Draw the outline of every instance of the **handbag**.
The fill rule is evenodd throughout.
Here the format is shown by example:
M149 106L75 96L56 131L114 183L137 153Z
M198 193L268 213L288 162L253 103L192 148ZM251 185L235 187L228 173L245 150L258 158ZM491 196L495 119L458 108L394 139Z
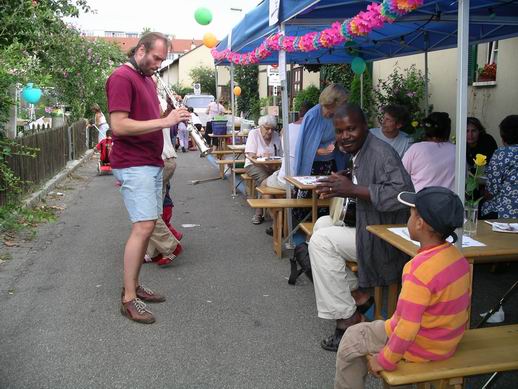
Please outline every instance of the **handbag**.
M313 282L310 259L308 249L308 244L304 242L299 244L295 248L293 257L290 260L291 270L288 282L291 285L295 285L297 278L303 273L308 277L311 282Z

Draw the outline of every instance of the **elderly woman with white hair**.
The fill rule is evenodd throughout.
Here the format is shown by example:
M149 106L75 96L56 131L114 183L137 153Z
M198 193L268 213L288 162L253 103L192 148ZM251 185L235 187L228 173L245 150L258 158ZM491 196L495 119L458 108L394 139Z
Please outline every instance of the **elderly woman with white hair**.
M250 157L255 158L263 157L282 156L282 149L280 137L276 130L277 126L277 117L270 115L259 117L259 127L250 131L246 144L245 151L246 156L245 167L247 174L255 180L256 186L266 185L265 180L275 171L271 167L264 165L256 165L251 162ZM256 213L252 219L252 224L261 224L264 219L261 209L256 209Z

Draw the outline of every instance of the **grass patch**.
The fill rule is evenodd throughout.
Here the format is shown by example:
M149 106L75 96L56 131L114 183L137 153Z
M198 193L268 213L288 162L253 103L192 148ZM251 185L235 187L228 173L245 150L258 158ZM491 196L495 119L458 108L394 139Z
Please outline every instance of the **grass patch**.
M0 208L0 234L8 234L17 233L26 230L31 230L39 224L46 222L51 222L56 220L56 209L45 205L39 206L32 208L26 208L19 205L7 205Z

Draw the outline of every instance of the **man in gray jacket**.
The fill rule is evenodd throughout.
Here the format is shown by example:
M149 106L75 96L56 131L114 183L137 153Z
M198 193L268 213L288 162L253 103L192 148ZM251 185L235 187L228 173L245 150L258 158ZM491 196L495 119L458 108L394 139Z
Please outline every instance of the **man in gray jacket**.
M408 208L398 202L397 195L403 191L414 191L411 179L405 170L397 153L391 146L370 134L367 125L363 111L356 105L349 104L338 107L333 119L338 147L351 158L352 175L349 179L343 172L335 173L319 182L318 192L321 198L342 197L356 200L355 227L346 226L342 221L334 222L330 216L321 217L316 222L309 247L318 314L320 318L337 320L335 333L322 341L321 345L325 350L336 351L343 334L348 327L364 320L357 307L365 304L369 296L364 289L379 286L383 286L399 282L404 264L409 258L389 244L369 233L365 228L369 225L406 223L409 215ZM346 267L345 260L358 262L358 277Z

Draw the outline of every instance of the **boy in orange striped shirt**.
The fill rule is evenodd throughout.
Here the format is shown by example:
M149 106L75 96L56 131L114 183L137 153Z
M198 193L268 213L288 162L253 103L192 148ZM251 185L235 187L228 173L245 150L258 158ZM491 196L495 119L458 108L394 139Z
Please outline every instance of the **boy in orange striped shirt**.
M394 370L401 359L414 362L422 362L447 359L454 353L466 327L470 297L470 273L469 264L458 249L445 240L451 235L456 242L455 228L463 226L463 206L458 196L448 189L441 187L428 187L416 193L401 192L397 200L411 207L411 215L407 224L410 237L421 244L417 255L404 266L402 278L402 287L395 312L391 319L358 324L348 328L342 339L337 353L335 389L342 388L355 389L364 388L364 381L369 369L376 377L381 370ZM367 364L366 355L373 355Z

